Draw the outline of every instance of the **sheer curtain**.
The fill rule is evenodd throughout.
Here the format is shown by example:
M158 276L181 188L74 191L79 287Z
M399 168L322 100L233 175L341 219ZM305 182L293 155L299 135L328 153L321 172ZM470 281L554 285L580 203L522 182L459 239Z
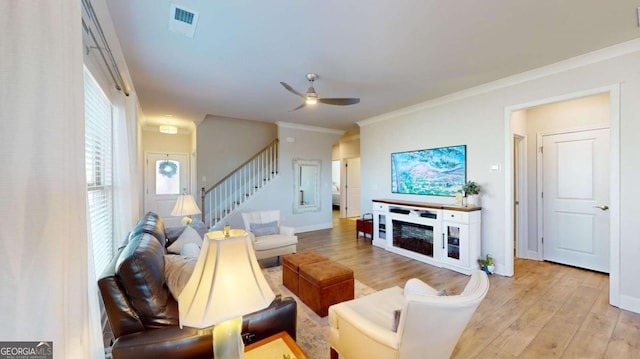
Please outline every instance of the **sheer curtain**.
M52 341L54 358L103 358L97 295L90 287L96 283L90 269L91 265L88 253L85 176L84 171L84 134L81 17L80 1L54 0L1 1L0 4L0 135L0 157L2 174L0 178L0 215L4 225L0 233L0 252L4 254L0 264L0 341Z
M114 109L114 156L113 160L116 165L114 169L114 239L115 251L121 244L139 216L133 205L134 191L136 187L135 178L137 165L136 144L136 105L137 101L134 92L128 98L118 91L112 96ZM134 108L132 112L130 106Z

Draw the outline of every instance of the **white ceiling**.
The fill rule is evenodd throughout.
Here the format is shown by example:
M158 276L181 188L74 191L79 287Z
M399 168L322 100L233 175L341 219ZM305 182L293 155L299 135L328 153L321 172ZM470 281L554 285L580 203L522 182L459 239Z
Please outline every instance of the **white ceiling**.
M615 44L640 37L637 10L640 0L350 0L329 0L213 1L175 0L174 3L200 13L194 38L189 38L169 31L170 0L108 0L107 4L144 114L149 123L192 121L197 124L209 115L271 122L280 121L353 131L357 132L357 121L562 60ZM309 71L320 74L314 86L320 97L360 97L361 103L349 106L318 105L291 112L289 110L301 104L301 99L286 91L279 82L283 80L303 94L308 86L305 76Z

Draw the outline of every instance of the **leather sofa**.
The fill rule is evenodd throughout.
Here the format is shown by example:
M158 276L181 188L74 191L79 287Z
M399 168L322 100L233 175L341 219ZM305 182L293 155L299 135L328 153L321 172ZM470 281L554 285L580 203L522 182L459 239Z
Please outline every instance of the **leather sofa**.
M173 297L167 287L164 274L164 257L167 253L166 246L180 234L180 228L165 229L162 219L152 212L143 216L133 229L122 247L98 280L98 284L102 299L114 337L112 345L112 355L113 359L178 358L213 358L213 341L210 329L180 328L177 302ZM277 296L270 306L260 311L243 316L242 335L246 345L285 330L295 340L297 307L294 298Z

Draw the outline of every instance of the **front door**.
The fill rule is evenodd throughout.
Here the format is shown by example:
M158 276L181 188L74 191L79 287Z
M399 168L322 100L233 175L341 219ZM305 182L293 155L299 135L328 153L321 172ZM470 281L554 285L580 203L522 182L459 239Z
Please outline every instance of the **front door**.
M188 154L182 154L152 153L147 153L146 159L145 194L145 212L151 211L157 213L165 222L166 226L180 225L180 218L172 217L171 212L175 204L178 195L185 193L189 193L189 173Z
M547 260L602 272L609 272L609 214L608 210L609 196L609 128L546 135L542 137L543 151L542 155L543 167L543 258Z

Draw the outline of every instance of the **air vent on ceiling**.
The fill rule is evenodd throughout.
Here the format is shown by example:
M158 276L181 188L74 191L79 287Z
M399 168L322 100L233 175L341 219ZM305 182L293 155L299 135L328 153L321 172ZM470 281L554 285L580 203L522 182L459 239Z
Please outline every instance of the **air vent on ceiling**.
M191 38L194 36L195 30L198 20L198 13L183 7L179 7L179 6L175 4L170 4L170 10L169 29L174 32Z

